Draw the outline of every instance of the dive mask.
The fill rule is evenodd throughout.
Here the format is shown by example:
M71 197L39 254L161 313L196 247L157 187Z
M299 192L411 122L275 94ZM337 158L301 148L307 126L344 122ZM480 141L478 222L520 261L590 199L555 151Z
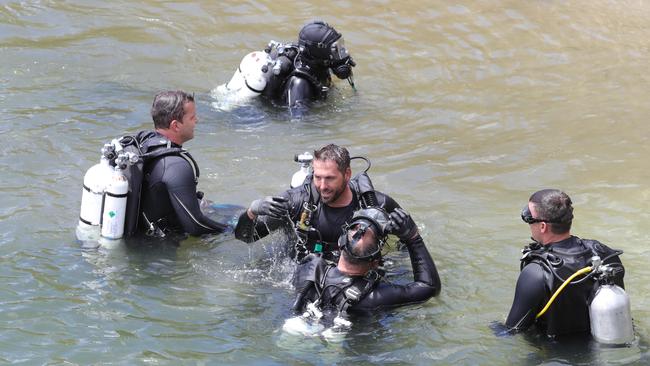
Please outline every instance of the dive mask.
M345 59L350 56L345 46L345 42L342 36L335 41L335 42L331 44L330 49L330 61L332 64L336 64L340 62L345 60Z
M344 233L339 237L338 244L340 250L344 250L352 257L359 260L369 261L381 258L381 251L386 242L390 221L388 214L382 208L372 208L360 209L354 213L352 221L344 226ZM364 250L354 250L369 229L374 235L375 243ZM363 253L361 256L359 252Z

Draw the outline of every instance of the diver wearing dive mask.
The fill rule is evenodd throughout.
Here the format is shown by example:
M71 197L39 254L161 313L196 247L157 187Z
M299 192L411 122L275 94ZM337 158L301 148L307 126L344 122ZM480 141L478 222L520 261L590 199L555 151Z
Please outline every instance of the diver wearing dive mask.
M554 294L570 276L591 265L593 257L601 257L603 264L608 264L617 269L613 282L623 289L624 269L619 256L623 252L609 248L596 240L582 239L570 233L573 217L572 201L566 193L556 189L543 189L532 194L521 212L521 220L528 225L534 242L524 248L513 303L505 323L508 332L512 333L525 330L534 324L549 337L553 338L571 333L588 333L590 329L589 302L599 284L594 278L594 272L571 281L563 289L561 294L552 303L550 294ZM550 303L550 307L543 306Z
M275 66L262 93L265 96L288 106L293 117L301 117L309 108L310 102L320 99L325 99L332 84L331 73L340 79L347 79L351 86L354 87L353 74L352 69L356 64L347 50L343 36L331 26L322 21L313 21L305 25L300 31L297 44L280 44L273 41L266 50Z
M338 264L328 262L318 255L312 255L297 268L294 283L297 294L293 306L294 311L302 313L309 304L315 304L322 312L333 312L339 316L344 316L351 311L367 311L393 307L426 301L440 292L440 279L435 265L410 215L401 208L397 208L390 215L377 206L356 211L350 223L345 225L345 230L338 242L341 254ZM397 235L405 245L411 259L414 281L404 286L381 281L382 277L378 269L382 256L381 252L389 234Z

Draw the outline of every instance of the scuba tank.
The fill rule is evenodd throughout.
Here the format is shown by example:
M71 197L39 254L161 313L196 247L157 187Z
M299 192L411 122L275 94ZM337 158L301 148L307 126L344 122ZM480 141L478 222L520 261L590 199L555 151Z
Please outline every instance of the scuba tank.
M119 239L123 237L127 204L127 196L129 192L129 182L123 171L128 167L138 162L140 158L137 154L130 151L125 151L119 140L115 139L103 146L100 162L89 169L85 175L82 196L78 229L82 230L99 226L102 238Z
M101 236L108 239L119 239L123 236L125 220L128 189L128 180L120 168L116 166L112 176L111 181L106 188L103 198L102 207Z
M113 144L117 146L118 155L115 159L115 167L111 179L104 192L102 204L102 216L100 225L101 229L101 236L108 239L121 239L124 233L125 221L129 188L129 182L123 171L128 167L138 162L140 157L132 152L123 151L122 146L117 140L113 140Z
M238 100L246 100L260 95L264 90L272 72L273 72L269 65L273 66L273 62L267 52L257 51L247 54L242 60L238 68L228 83L220 86L218 90Z
M102 154L99 163L89 168L84 177L79 222L79 227L92 226L100 226L102 209L102 201L104 192L113 172L110 161L115 158L115 147L111 144L107 142L101 150Z
M634 336L629 297L623 289L613 283L614 274L622 269L608 265L600 265L596 268L599 275L598 280L601 284L597 290L589 306L589 312L591 333L595 340L601 343L608 344L623 344L630 343L634 340Z
M304 182L307 176L311 174L311 163L313 160L313 155L307 151L302 154L294 156L294 161L300 164L300 169L293 174L290 185L292 189L301 186Z

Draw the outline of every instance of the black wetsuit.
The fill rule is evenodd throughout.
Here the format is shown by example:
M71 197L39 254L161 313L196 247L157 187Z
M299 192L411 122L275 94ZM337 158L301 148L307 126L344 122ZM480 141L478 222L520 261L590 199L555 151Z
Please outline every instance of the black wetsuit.
M292 309L299 313L303 312L308 302L313 302L318 299L320 303L321 310L328 311L363 312L423 302L439 294L441 287L440 279L435 264L428 251L420 235L406 243L412 265L414 282L403 285L394 284L366 275L365 277L344 275L335 265L319 256L312 255L303 263L299 265L294 280L297 296ZM346 291L352 286L356 286L355 292L360 295L358 299L349 298L350 293Z
M586 332L590 331L589 312L588 308L590 299L598 285L591 277L580 283L566 286L545 314L536 320L536 315L541 311L555 291L564 283L554 276L549 268L552 267L559 276L564 280L577 271L591 265L591 256L598 255L604 260L604 264L617 263L623 269L618 252L594 240L587 240L572 236L570 238L532 250L526 250L522 262L522 269L517 282L513 304L505 324L511 332L525 330L534 323L545 333L551 337L569 333ZM614 283L623 288L624 269L615 276ZM583 277L578 277L573 282Z
M249 218L246 212L241 215L235 230L236 239L251 243L282 227L288 227L298 222L305 202L316 204L316 209L311 219L314 230L308 233L308 238L305 249L313 254L317 242L322 243L322 251L329 260L338 255L338 238L343 232L343 225L351 219L354 212L360 208L359 198L361 194L354 180L349 183L354 197L348 206L336 208L321 203L315 187L310 183L286 191L280 195L290 200L289 216L292 221L274 219L267 216L258 216L254 221ZM400 207L398 203L389 196L380 192L374 191L378 204L390 213L396 208Z
M293 117L300 117L308 110L310 101L321 99L326 97L328 88L331 84L331 74L328 67L308 63L298 55L297 46L291 45L285 45L281 50L275 49L270 53L271 58L280 60L280 68L277 74L272 74L271 78L263 91L263 95L270 99L288 106Z
M206 217L201 212L196 190L199 174L198 167L189 153L184 150L182 153L167 155L145 162L141 199L141 216L139 223L142 231L150 231L150 234L157 235L173 231L184 232L194 235L223 232L227 227ZM181 146L171 142L164 136L156 132L151 131L138 134L143 152L147 153L155 150L169 148L181 148ZM151 231L150 222L155 226L157 234Z

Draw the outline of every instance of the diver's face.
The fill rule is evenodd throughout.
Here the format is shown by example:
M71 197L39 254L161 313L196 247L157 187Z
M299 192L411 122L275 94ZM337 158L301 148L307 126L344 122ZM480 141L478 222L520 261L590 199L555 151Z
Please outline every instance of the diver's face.
M531 237L536 241L542 243L541 231L542 227L543 226L547 223L539 221L541 222L536 222L529 224L529 226L531 233ZM533 218L537 218L538 214L534 203L530 202L528 202L528 207Z
M339 172L336 162L329 160L313 160L313 181L315 186L321 197L322 202L326 204L336 203L336 202L347 189L351 173L350 168L346 169L346 173Z
M189 102L189 101L184 104L184 114L181 121L176 121L179 133L180 139L183 143L190 140L194 137L194 132L198 119L196 112L196 107L194 102Z

